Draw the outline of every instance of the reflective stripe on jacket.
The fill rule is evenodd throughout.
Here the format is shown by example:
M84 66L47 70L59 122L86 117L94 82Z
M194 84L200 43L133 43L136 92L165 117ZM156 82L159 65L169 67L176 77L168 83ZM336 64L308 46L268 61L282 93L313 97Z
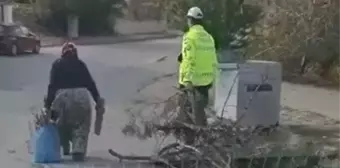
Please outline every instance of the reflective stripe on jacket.
M215 46L214 41L211 35L207 32L205 30L202 26L198 25L193 25L189 30L183 37L181 54L182 52L182 61L179 67L179 84L185 85L186 82L191 82L195 86L203 86L208 85L212 83L215 77L216 72L217 60Z

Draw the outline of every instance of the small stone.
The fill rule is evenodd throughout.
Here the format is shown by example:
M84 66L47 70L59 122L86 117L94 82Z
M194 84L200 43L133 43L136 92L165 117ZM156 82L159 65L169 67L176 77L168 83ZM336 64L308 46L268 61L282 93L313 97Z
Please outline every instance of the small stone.
M12 154L16 153L16 151L12 149L10 149L6 151L10 154Z

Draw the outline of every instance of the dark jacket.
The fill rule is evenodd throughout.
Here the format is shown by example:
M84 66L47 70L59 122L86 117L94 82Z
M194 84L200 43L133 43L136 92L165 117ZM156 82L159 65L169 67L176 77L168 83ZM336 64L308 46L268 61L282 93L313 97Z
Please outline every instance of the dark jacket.
M46 109L50 107L56 95L56 92L60 89L74 88L78 88L83 87L88 89L96 103L100 96L95 83L85 63L76 56L71 56L69 57L64 57L56 60L52 65L50 73L50 81L48 87L48 91L47 98L45 104Z

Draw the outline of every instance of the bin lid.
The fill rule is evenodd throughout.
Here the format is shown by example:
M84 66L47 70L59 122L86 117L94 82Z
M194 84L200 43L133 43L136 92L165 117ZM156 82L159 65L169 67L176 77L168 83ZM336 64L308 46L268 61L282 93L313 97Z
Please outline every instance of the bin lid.
M278 62L274 61L260 60L248 60L244 63L257 64L281 64Z
M218 59L218 62L221 63L238 63L242 61L241 56L240 56L235 52L232 50L221 50L223 51L219 51L217 55Z

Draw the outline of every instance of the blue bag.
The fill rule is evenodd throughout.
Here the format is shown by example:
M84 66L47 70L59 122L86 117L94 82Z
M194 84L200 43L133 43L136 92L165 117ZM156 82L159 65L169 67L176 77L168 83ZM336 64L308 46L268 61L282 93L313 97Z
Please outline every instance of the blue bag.
M47 124L47 125L40 127L34 134L31 141L33 144L31 145L33 150L33 162L36 163L56 163L61 161L60 144L59 134L57 129L55 125L53 124Z

